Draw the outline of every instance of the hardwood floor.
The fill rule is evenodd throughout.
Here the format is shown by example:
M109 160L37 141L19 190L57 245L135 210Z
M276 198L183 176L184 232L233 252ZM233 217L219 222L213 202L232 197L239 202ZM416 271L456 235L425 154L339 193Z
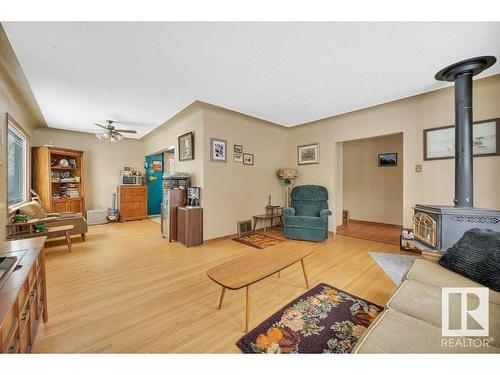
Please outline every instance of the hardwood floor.
M351 221L347 227L342 225L337 227L337 233L342 235L351 237L371 240L395 245L399 246L401 228L392 226L389 226L381 224L364 222L365 223L355 222Z
M47 244L47 275L49 322L40 326L37 342L32 350L37 353L111 352L169 353L173 352L196 353L239 353L235 343L243 334L245 314L245 290L226 291L222 310L218 310L221 288L206 276L206 270L232 258L259 250L228 239L213 241L198 247L186 248L179 244L169 242L161 238L159 224L148 220L133 222L91 226L85 243L75 237L72 250L69 254L63 240L52 241ZM314 254L304 259L311 286L324 282L381 305L385 304L396 287L367 253L371 251L401 253L397 246L336 235L323 243L299 242L315 249ZM281 272L281 277L272 276L255 284L251 290L252 308L250 322L250 330L292 300L306 291L301 264L296 264ZM281 236L279 231L267 231L270 235Z

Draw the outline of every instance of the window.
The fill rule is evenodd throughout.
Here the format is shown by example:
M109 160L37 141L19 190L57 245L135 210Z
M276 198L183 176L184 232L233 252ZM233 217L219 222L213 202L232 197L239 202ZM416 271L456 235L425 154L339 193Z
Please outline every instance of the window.
M28 201L29 183L28 174L29 140L26 134L15 123L11 118L8 118L8 131L7 154L7 165L8 169L7 173L8 191L8 202L9 210L20 204Z

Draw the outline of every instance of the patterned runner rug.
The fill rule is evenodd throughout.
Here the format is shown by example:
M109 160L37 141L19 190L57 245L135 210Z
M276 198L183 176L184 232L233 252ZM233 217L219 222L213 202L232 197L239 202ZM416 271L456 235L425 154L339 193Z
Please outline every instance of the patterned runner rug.
M325 284L319 284L289 304L266 320L239 340L236 345L245 353L351 353L359 339L374 319L383 311L382 307Z
M278 244L285 241L280 239L256 232L232 239L235 241L251 246L255 248L262 249Z

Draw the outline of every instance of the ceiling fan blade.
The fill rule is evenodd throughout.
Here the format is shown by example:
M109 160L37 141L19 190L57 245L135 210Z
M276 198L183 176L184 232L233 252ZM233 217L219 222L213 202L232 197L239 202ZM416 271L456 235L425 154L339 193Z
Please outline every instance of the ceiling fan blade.
M107 130L108 128L106 126L99 124L95 123L93 124Z
M123 133L130 133L135 134L138 132L135 130L131 130L119 129L115 129L115 131Z

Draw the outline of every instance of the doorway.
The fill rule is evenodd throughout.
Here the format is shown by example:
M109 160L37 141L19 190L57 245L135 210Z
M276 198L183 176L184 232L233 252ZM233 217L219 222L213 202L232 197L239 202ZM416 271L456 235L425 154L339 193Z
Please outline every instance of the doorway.
M343 142L342 149L342 191L343 223L337 229L337 233L348 236L399 245L399 237L403 222L403 133L397 133L376 137L366 138Z
M164 168L164 158L163 153L159 153L161 154L150 155L146 157L146 180L148 196L148 216L160 215L161 211L162 193L162 180Z

